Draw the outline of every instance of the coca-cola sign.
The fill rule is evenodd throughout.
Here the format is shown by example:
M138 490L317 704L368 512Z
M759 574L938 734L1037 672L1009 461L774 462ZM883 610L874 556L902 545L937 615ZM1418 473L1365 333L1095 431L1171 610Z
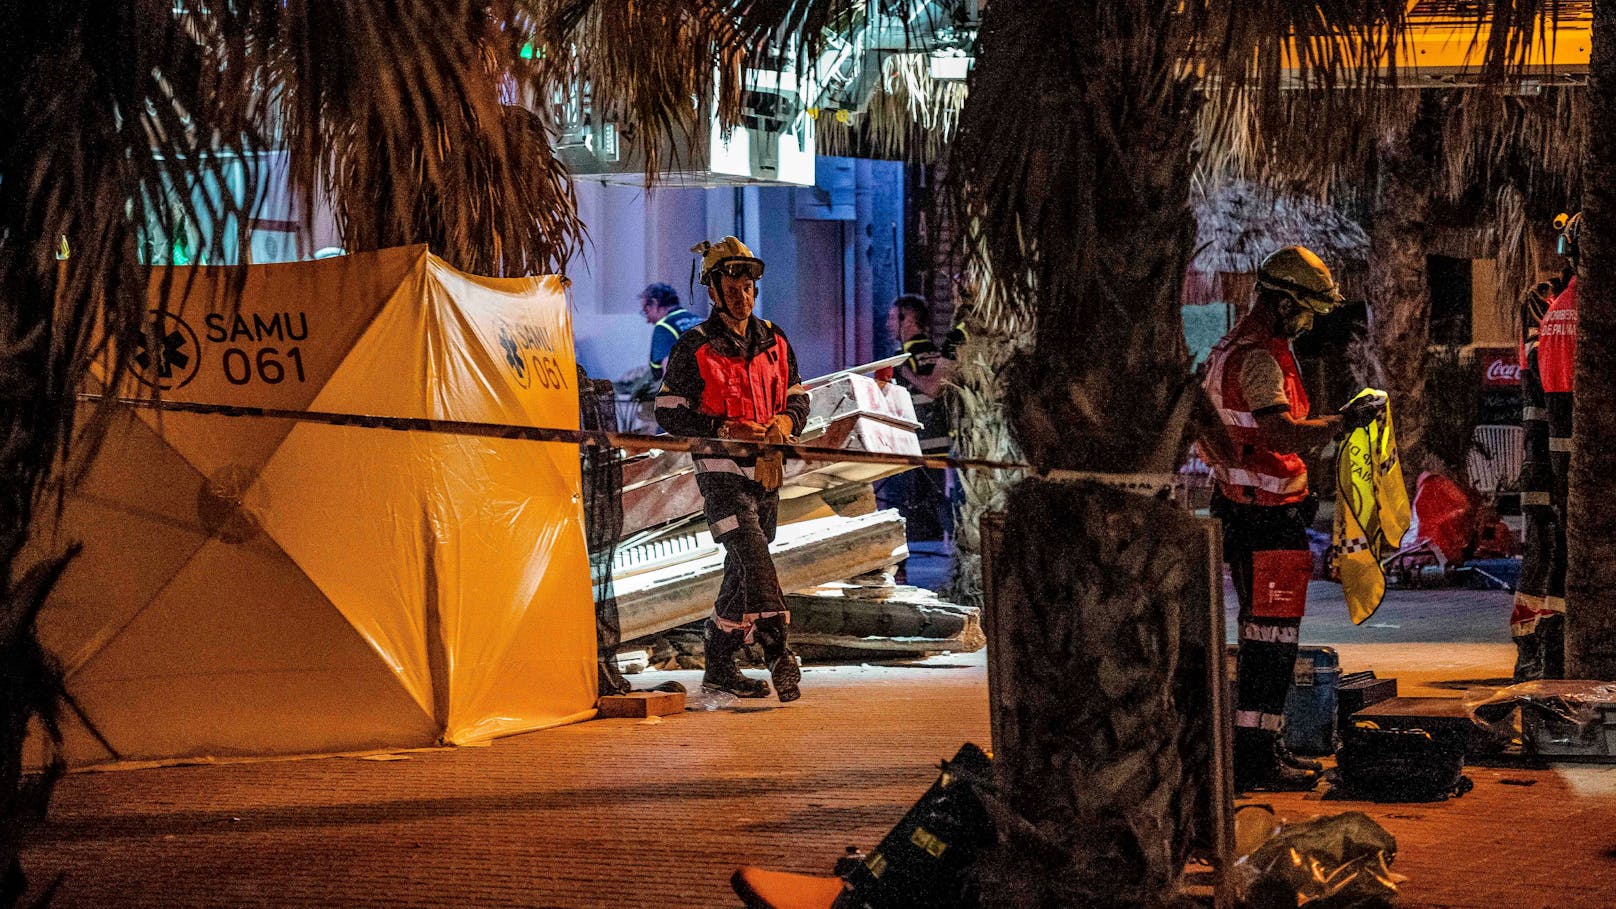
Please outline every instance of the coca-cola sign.
M1482 386L1486 388L1517 387L1520 383L1520 367L1514 350L1496 350L1481 352Z

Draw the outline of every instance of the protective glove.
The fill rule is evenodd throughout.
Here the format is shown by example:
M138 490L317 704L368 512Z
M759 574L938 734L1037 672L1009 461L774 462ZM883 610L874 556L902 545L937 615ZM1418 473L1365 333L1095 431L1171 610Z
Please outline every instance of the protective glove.
M759 455L757 459L754 471L754 479L768 491L778 490L783 481L783 456L778 450Z
M772 491L778 489L783 482L783 453L775 450L759 455L754 474L756 481L766 489ZM782 414L775 417L766 428L763 441L772 444L784 444L789 442L792 423L790 416Z
M767 427L755 422L747 420L730 420L721 424L718 433L720 439L757 442L763 440L767 431Z
M1339 410L1343 418L1343 431L1350 431L1368 426L1387 409L1387 397L1380 395L1372 395L1356 398Z

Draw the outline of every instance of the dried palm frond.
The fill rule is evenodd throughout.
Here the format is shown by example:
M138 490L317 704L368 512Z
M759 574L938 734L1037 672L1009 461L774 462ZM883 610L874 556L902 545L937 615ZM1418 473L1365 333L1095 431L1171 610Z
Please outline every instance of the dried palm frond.
M1207 277L1219 274L1254 274L1264 258L1283 245L1296 244L1306 246L1324 259L1335 270L1362 264L1368 256L1369 240L1363 226L1334 207L1310 197L1283 193L1266 185L1243 180L1229 180L1211 186L1198 182L1193 196L1197 226L1196 252L1192 262L1194 271Z
M817 137L826 154L854 154L876 158L901 159L924 164L939 162L947 153L968 93L964 81L932 79L927 53L892 53L881 61L882 73L859 112L835 117L820 116Z
M1505 324L1519 324L1520 302L1526 292L1544 278L1545 263L1540 256L1541 239L1547 232L1548 220L1535 216L1527 205L1523 193L1512 184L1500 189L1493 205L1493 215L1488 220L1491 228L1484 240L1496 258L1496 279L1492 303L1495 316Z
M1528 194L1558 196L1548 207L1564 206L1567 199L1580 195L1580 173L1587 140L1585 112L1587 89L1569 86L1546 89L1534 97L1484 87L1445 92L1445 116L1441 126L1442 162L1440 190L1447 199L1460 199L1472 193L1512 182Z
M863 118L871 150L880 157L901 158L928 163L941 160L953 138L967 94L966 83L956 80L939 80L931 78L928 54L900 53L888 56L883 62L879 88L871 94Z
M287 149L293 186L300 198L313 199L323 191L333 198L346 244L357 250L425 241L462 268L493 274L516 274L560 268L581 237L569 190L529 114L505 103L512 100L507 82L520 50L488 6L467 0L446 3L310 2L289 5L270 0L256 0L232 16L207 16L222 45L241 44L242 58L222 61L226 71L239 74L228 96L212 100L223 109L271 101L260 126L275 129Z
M383 0L250 0L227 4L140 0L114 4L69 0L41 6L0 2L0 216L0 470L8 478L0 502L0 636L10 668L0 683L7 728L0 732L0 802L6 834L0 865L9 869L39 788L20 777L22 738L30 717L44 718L47 736L59 682L34 637L33 619L74 549L52 541L42 506L89 462L111 411L79 412L74 399L99 360L104 384L123 389L124 357L148 329L147 261L168 261L153 248L183 234L210 257L246 235L270 175L258 156L270 148L284 148L296 209L309 216L322 193L333 193L348 248L426 241L460 266L497 275L559 268L582 237L569 187L532 115L504 104L515 47L502 39L505 24L481 1L411 2ZM31 537L50 555L31 568L19 561Z
M1197 131L1200 155L1197 165L1198 180L1213 187L1236 179L1273 187L1287 193L1323 199L1360 189L1382 137L1406 133L1418 111L1421 93L1407 89L1344 94L1335 92L1289 92L1265 101L1253 90L1218 95L1200 110Z
M1025 309L1007 304L1000 286L989 272L978 272L961 291L960 303L969 315L965 323L969 340L959 349L956 369L949 393L954 406L955 443L961 456L1018 462L1023 456L1003 405L1009 391L1007 366L1030 348L1030 314ZM959 475L966 496L956 526L956 550L951 594L961 603L982 606L981 547L980 528L983 515L1004 510L1010 489L1022 478L1018 473L995 471L965 471Z

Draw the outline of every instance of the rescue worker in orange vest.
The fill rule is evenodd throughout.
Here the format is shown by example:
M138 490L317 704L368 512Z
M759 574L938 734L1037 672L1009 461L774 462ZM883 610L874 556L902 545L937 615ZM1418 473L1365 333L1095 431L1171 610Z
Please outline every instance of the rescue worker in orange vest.
M1314 253L1296 245L1275 251L1260 266L1251 311L1212 349L1205 389L1228 436L1227 443L1205 438L1201 447L1217 481L1211 512L1223 522L1223 548L1239 601L1239 638L1234 753L1237 790L1304 791L1315 787L1323 765L1291 755L1281 737L1284 706L1293 675L1312 564L1307 531L1317 509L1300 453L1326 444L1341 431L1373 420L1374 410L1312 418L1290 341L1312 327L1315 317L1330 312L1342 299L1329 269Z
M1564 288L1551 302L1539 328L1537 363L1547 411L1549 464L1551 469L1550 504L1555 520L1554 554L1549 566L1548 589L1536 630L1541 656L1542 678L1564 678L1566 535L1569 471L1573 433L1573 401L1576 343L1578 327L1578 280L1575 273L1580 264L1581 213L1556 219L1561 232L1557 249L1566 259L1572 272Z
M1521 301L1519 358L1522 393L1523 460L1520 477L1521 503L1525 526L1522 564L1510 621L1512 637L1518 649L1513 677L1516 683L1545 677L1545 642L1556 635L1558 622L1551 619L1545 628L1544 619L1557 614L1550 610L1551 597L1563 603L1563 568L1559 575L1560 589L1550 585L1561 531L1552 503L1553 473L1550 465L1548 411L1540 376L1539 351L1540 327L1554 294L1548 281L1529 289ZM1563 643L1549 649L1563 651Z
M784 333L771 322L752 316L764 263L734 236L715 243L704 242L691 250L703 255L700 278L712 302L712 315L680 336L670 353L656 404L656 419L665 430L676 435L783 444L802 431L808 417L809 397L800 380L796 357ZM726 691L743 698L767 697L770 685L740 673L735 654L748 642L760 644L779 700L786 703L800 697L800 667L787 639L789 616L768 547L775 535L783 465L779 453L770 455L735 457L701 455L695 459L696 481L704 500L704 514L714 538L727 551L722 585L704 630L704 688Z

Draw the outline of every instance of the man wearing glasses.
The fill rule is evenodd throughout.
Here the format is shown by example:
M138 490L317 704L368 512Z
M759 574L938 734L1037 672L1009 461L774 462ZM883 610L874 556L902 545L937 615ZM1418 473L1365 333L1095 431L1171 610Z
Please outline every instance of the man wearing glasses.
M656 403L656 420L670 434L784 444L802 431L808 417L809 397L802 385L795 355L784 333L776 325L752 315L764 263L734 236L715 243L703 242L691 250L703 256L700 279L712 302L712 316L684 333L670 351ZM743 676L735 662L736 652L749 641L760 643L780 702L799 698L800 668L786 641L789 618L768 546L775 535L783 462L778 452L770 455L700 456L695 459L696 481L704 499L704 514L714 537L726 550L724 580L704 632L705 668L702 686L747 698L767 697L769 684Z

